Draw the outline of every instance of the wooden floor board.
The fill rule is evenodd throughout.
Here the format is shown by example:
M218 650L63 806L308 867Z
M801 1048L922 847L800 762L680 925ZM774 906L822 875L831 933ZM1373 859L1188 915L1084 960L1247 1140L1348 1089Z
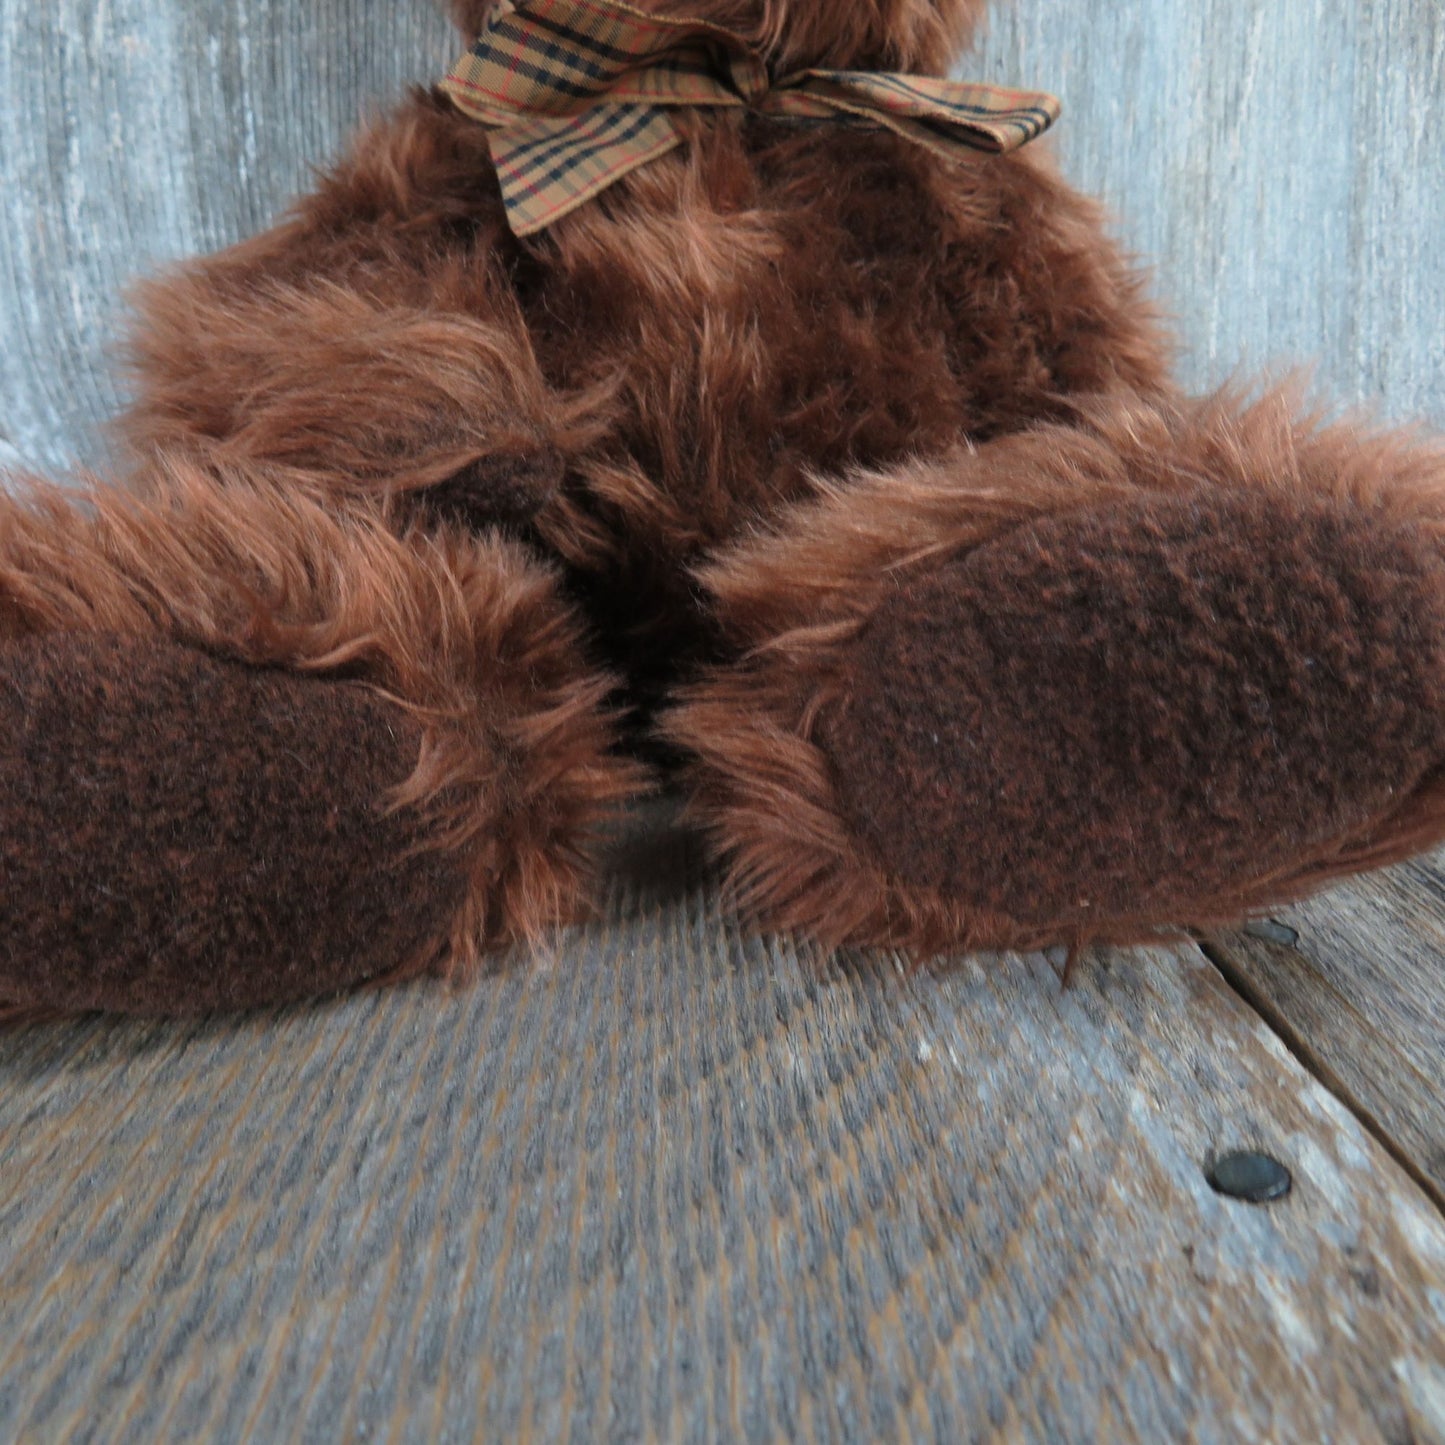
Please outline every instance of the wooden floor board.
M769 1438L874 1439L905 1432L951 1441L1016 1430L1041 1438L1158 1439L1247 1428L1259 1438L1401 1439L1408 1420L1428 1421L1445 1364L1445 1224L1424 1194L1192 949L1090 958L1067 993L1043 958L980 959L912 978L890 954L824 956L781 939L738 937L682 835L666 831L631 844L609 919L550 962L516 964L455 997L433 987L194 1029L170 1051L139 1025L89 1024L96 1069L46 1066L70 1026L48 1024L6 1038L0 1052L0 1157L19 1157L44 1135L43 1166L0 1174L0 1438L57 1439L87 1427L119 1439L381 1438ZM1294 1171L1294 1192L1275 1206L1253 1207L1213 1194L1203 1172L1215 1151L1264 1147ZM118 1110L113 1092L132 1048L145 1064Z
M1445 855L1437 855L1332 890L1316 898L1276 912L1276 918L1298 936L1294 943L1279 943L1235 931L1209 940L1219 962L1243 993L1293 1039L1300 1053L1355 1107L1425 1183L1437 1201L1445 1202L1445 931Z

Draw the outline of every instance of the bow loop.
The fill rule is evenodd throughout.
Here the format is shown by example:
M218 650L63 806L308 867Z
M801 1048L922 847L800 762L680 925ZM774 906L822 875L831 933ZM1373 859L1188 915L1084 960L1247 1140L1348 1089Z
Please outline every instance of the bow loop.
M510 224L518 237L541 231L629 173L682 144L668 111L680 107L752 108L764 113L882 127L937 152L951 153L960 147L997 153L1024 145L1048 128L1060 113L1058 101L1046 94L883 72L811 70L776 76L741 36L709 22L649 15L620 0L503 0L473 48L441 85L458 108L486 126Z

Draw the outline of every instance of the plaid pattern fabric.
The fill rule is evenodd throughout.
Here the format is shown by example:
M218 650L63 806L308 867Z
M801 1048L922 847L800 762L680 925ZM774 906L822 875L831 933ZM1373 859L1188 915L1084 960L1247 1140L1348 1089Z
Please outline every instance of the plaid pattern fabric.
M627 174L677 147L681 140L667 113L672 107L751 107L765 113L881 127L945 155L960 147L998 153L1026 144L1052 125L1061 110L1054 96L899 74L811 69L775 78L740 36L707 22L648 15L619 0L506 0L493 14L483 34L441 85L459 109L489 128L491 149L513 231L522 237L544 229Z

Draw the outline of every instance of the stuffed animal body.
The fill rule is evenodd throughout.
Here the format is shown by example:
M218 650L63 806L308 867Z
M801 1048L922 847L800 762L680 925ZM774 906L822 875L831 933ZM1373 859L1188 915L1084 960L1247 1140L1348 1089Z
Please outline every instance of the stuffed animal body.
M1130 942L1229 920L1445 837L1445 456L1412 436L1319 422L1290 394L1184 396L1140 279L1037 145L1002 154L922 144L888 126L773 113L762 104L675 106L672 143L533 231L518 225L499 177L497 136L442 86L406 97L273 231L148 283L137 294L129 476L80 500L36 479L0 493L0 997L19 1008L177 1013L255 1006L431 971L464 976L491 952L587 915L597 840L612 812L662 779L681 789L755 925L913 952ZM983 0L630 0L633 16L696 20L734 38L761 75L843 71L942 77L964 52ZM467 44L491 33L500 12L489 0L457 0Z

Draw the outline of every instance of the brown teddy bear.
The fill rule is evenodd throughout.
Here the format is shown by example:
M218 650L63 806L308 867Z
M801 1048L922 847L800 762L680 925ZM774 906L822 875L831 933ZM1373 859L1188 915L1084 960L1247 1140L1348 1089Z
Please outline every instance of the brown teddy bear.
M408 97L273 231L151 283L140 292L129 484L77 499L33 480L0 502L0 999L23 1008L182 1012L257 1005L430 970L454 973L586 911L590 852L608 815L663 774L682 788L756 924L917 952L1125 941L1229 919L1445 837L1445 457L1425 444L1302 417L1291 395L1184 397L1138 278L1030 139L1053 117L1049 99L941 82L979 20L979 0L461 0L453 8L472 48L443 86Z

